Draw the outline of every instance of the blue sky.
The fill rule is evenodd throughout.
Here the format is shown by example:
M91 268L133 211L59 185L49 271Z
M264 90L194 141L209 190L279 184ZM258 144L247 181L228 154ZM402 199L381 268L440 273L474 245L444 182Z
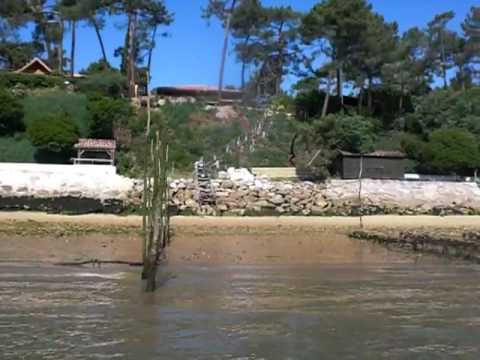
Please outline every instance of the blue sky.
M216 85L218 81L218 70L223 39L223 31L220 25L214 20L209 26L201 16L201 8L205 6L208 0L166 0L167 6L175 15L175 22L167 29L169 36L165 38L159 38L154 55L152 77L152 86L188 84L199 84ZM459 30L461 23L472 6L479 3L475 0L371 0L374 10L382 14L389 21L398 21L401 32L413 26L425 27L435 14L451 10L455 11L456 17L449 26L453 29ZM78 28L76 71L80 70L101 57L101 53L93 30L82 23ZM118 60L113 57L114 49L123 44L125 29L125 21L120 18L116 18L109 22L103 32L109 58L113 64L118 64ZM238 85L240 81L240 65L236 62L234 54L230 50L230 54L226 68L225 83L229 85ZM318 0L263 0L264 5L289 5L300 11L308 11ZM69 55L69 38L68 33L65 38L65 48ZM291 83L293 78L286 78L286 83Z

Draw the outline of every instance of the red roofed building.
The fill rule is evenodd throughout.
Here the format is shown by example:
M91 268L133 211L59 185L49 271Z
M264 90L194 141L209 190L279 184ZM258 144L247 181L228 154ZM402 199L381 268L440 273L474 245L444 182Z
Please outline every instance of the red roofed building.
M182 85L180 86L169 86L159 87L154 90L153 93L160 97L162 97L172 102L193 102L199 100L209 102L218 102L218 88L216 87L205 85ZM222 89L222 102L231 102L240 101L243 95L242 91L235 89L227 89Z

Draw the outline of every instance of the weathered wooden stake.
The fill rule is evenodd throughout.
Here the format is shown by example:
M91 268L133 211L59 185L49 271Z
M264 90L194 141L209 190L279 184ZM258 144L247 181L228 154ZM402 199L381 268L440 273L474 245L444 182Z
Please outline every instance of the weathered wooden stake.
M358 179L359 181L359 191L358 195L359 201L360 229L361 227L363 230L364 225L363 224L363 211L362 192L362 186L363 166L363 154L361 154L360 157L360 166Z

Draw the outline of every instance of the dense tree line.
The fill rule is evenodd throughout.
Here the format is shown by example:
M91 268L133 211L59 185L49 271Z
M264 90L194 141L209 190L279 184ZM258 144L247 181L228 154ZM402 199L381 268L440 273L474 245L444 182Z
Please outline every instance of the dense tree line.
M152 64L153 54L160 27L169 25L173 20L173 16L167 9L163 0L57 0L53 1L41 0L3 0L0 4L0 65L6 68L18 68L34 56L39 56L45 58L51 66L60 73L67 71L73 76L75 68L77 28L80 22L91 26L95 31L103 62L108 65L111 59L106 51L102 31L108 17L120 15L126 20L123 26L125 30L124 45L115 51L115 56L120 56L122 60L121 71L127 76L130 94L132 96L135 86L140 80L142 71L149 74ZM19 41L18 30L32 23L34 29L30 41L24 42ZM66 38L67 32L70 32L71 50L70 54L66 55L63 48L63 44Z
M230 47L241 66L239 78L247 104L266 104L295 114L295 120L268 126L270 133L261 138L251 134L239 135L238 123L229 130L215 127L212 147L217 148L218 135L237 137L221 140L223 145L235 142L240 152L234 158L247 161L246 166L255 161L267 166L269 149L276 165L293 164L312 169L321 175L328 175L338 149L362 153L375 149L403 149L413 161L411 171L470 174L479 167L480 113L480 7L473 7L462 22L460 31L452 31L451 24L456 15L452 12L437 14L423 28L415 27L401 33L397 24L376 13L367 0L321 0L304 14L288 6L265 6L261 0L209 0L202 10L202 18L221 22L225 32L221 47L219 74L219 97L224 86L224 70ZM163 28L171 24L173 17L163 0L2 0L0 4L0 68L13 69L21 66L34 56L41 56L61 75L73 75L75 70L76 40L81 25L89 25L94 31L102 58L84 70L88 77L75 83L76 90L84 95L89 119L83 130L64 122L74 122L71 114L62 110L63 115L47 116L44 125L22 124L22 104L8 91L0 90L0 102L5 110L0 113L0 135L9 135L26 129L33 143L40 147L37 137L48 132L47 122L65 130L66 146L56 148L53 143L43 148L49 151L68 148L73 138L83 135L112 138L117 127L134 127L132 119L138 116L123 98L134 95L136 84L145 83L152 66L153 54L158 37L165 34ZM112 55L106 52L103 36L104 26L114 16L122 21L123 43ZM47 87L54 82L48 78L23 79L11 75L0 77L0 87L11 88L12 84L21 82L27 87ZM299 79L288 96L283 86L287 74ZM184 114L189 128L177 127L177 131L191 132L190 117L199 115ZM200 155L206 148L192 142L191 153ZM121 58L118 70L111 64L113 55ZM31 39L19 36L24 29L32 29ZM65 41L72 43L68 55L62 48ZM186 163L194 158L186 156L178 162ZM177 110L175 118L183 117L183 110Z
M300 80L294 86L297 119L305 123L293 136L290 158L295 160L297 166L309 166L322 175L327 174L338 149L360 152L372 150L380 146L404 149L414 162L411 170L444 173L452 172L470 174L480 165L478 150L480 115L480 96L476 88L480 83L480 7L472 7L462 24L460 32L452 31L449 26L456 15L451 11L435 15L425 28L415 27L400 34L397 23L387 21L365 0L321 0L307 13L299 13L288 7L265 7L260 0L210 0L204 13L207 18L214 16L224 25L226 35L233 39L236 57L242 65L241 80L242 88L253 98L285 95L281 85L285 74L294 74ZM251 77L245 81L246 68L250 69Z

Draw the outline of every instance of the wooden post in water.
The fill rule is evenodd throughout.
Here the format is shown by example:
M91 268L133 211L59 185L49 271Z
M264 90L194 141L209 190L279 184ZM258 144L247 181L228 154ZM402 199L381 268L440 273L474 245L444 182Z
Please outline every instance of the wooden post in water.
M149 74L147 74L147 90L148 94L147 99L147 115L148 117L145 138L144 179L143 208L143 233L142 254L144 267L142 273L142 280L146 280L146 291L153 292L156 287L156 277L158 264L161 256L165 248L169 242L169 215L168 210L169 194L169 190L167 174L168 168L168 150L166 129L157 130L153 139L151 136L151 117L149 81Z
M158 264L165 248L169 242L169 224L168 203L169 199L167 173L168 167L168 146L164 134L157 131L153 139L150 140L150 153L146 163L145 176L144 198L143 239L143 252L144 266L142 274L142 279L146 280L146 291L154 291L156 287L156 276Z
M362 191L362 187L363 167L363 153L361 153L360 156L359 174L358 178L359 182L359 190L358 194L359 206L359 210L360 228L363 229L363 210Z

